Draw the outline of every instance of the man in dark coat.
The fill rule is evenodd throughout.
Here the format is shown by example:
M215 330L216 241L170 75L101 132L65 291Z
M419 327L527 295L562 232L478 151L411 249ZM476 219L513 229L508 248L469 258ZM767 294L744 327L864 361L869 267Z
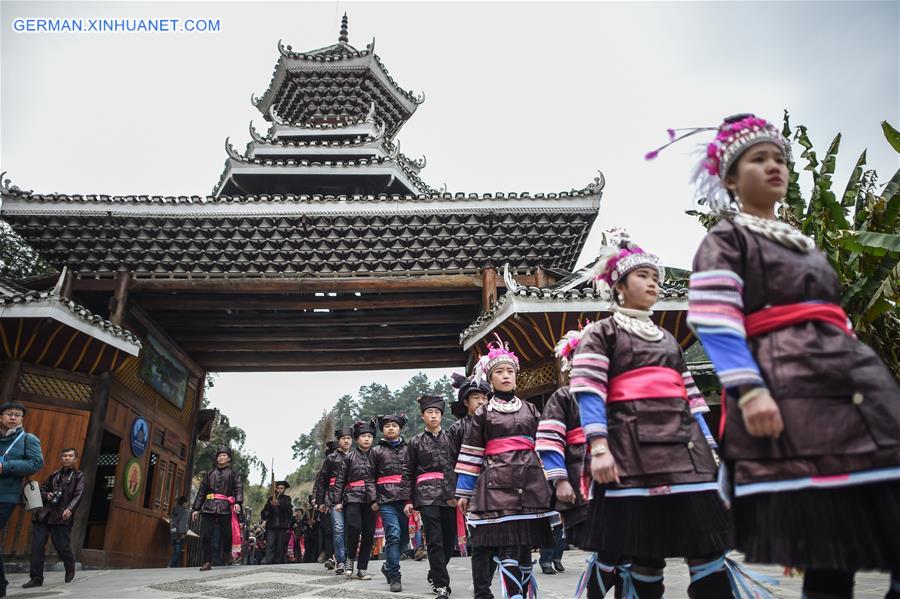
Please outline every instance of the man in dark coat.
M454 465L452 458L452 443L449 433L440 427L445 403L441 396L422 395L418 400L426 429L412 438L408 445L407 460L403 476L403 485L410 490L411 500L405 507L407 515L411 515L414 507L420 512L425 535L430 569L427 577L439 599L448 599L450 592L447 565L456 544L456 510Z
M267 539L267 551L264 564L285 564L289 532L292 526L293 508L290 496L285 494L290 485L285 481L277 481L275 485L275 496L271 497L262 510L261 517L266 523Z
M69 582L75 577L75 557L71 547L70 539L73 521L73 515L81 500L84 488L84 474L75 468L77 457L77 449L67 448L60 453L61 467L50 474L41 486L41 493L45 506L35 511L32 522L31 535L30 580L22 588L42 587L44 575L45 547L49 536L65 568L65 582Z
M407 454L407 447L399 433L408 420L404 414L391 414L382 416L377 420L384 436L371 451L371 459L374 467L376 480L376 496L382 520L385 539L384 551L385 561L381 569L392 592L402 592L400 568L401 535L408 537L408 518L404 511L404 505L409 499L409 487L404 485L402 476Z
M224 446L218 448L216 456L216 467L208 472L203 478L193 504L193 513L192 517L195 521L202 512L203 518L201 525L201 571L211 570L213 559L213 538L215 530L219 530L222 554L226 556L224 563L230 563L229 555L232 543L232 514L240 512L243 496L243 489L240 475L231 468L232 453L230 448Z

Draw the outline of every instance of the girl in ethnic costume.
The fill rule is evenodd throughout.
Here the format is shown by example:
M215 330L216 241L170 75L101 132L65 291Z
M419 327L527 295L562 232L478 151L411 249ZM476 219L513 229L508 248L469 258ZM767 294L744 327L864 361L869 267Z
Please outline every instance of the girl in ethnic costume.
M805 570L804 596L810 598L851 597L855 570L876 569L893 572L889 597L900 598L900 391L891 373L871 349L856 339L847 317L840 307L841 289L835 272L811 239L775 218L775 206L787 192L790 145L773 125L752 115L738 115L724 120L697 171L702 191L724 219L711 229L696 254L690 284L689 323L698 334L727 392L723 407L723 446L733 504L737 548L746 554L748 561L781 564Z
M562 386L550 396L543 410L537 433L536 448L540 456L546 476L554 487L554 507L561 515L567 541L581 548L588 503L587 496L585 459L586 440L581 424L577 401L568 386L568 375L571 365L569 359L584 331L568 331L557 345L555 353L559 363ZM562 564L555 560L552 565L544 562L540 564L545 574L562 572Z
M623 596L643 599L662 598L665 557L686 557L691 573L690 598L718 598L733 597L723 555L731 546L730 522L717 491L715 445L701 413L709 410L687 369L681 348L671 334L655 325L650 318L663 274L658 258L627 242L617 251L612 249L597 263L598 279L613 288L612 316L588 326L574 352L570 389L579 402L582 426L591 448L591 472L595 482L585 544L596 556L582 580L580 592L590 580L603 596L620 575Z
M534 442L540 416L538 410L531 403L521 401L515 394L518 359L498 338L498 343L490 345L483 372L493 391L493 396L486 405L478 409L465 433L456 468L458 474L456 491L461 509L468 512L472 547L492 547L498 549L502 588L506 597L520 599L527 594L536 594L536 583L532 575L531 547L553 545L549 519L556 513L549 510L550 497ZM473 583L490 573L473 571Z
M343 490L343 502L335 505L334 509L345 514L346 545L347 561L345 574L349 577L354 575L353 566L356 560L357 570L354 577L360 580L370 580L371 576L366 571L373 547L375 528L375 512L378 508L376 501L376 481L370 453L374 438L375 428L375 420L368 422L355 422L353 429L353 435L358 446L345 459L336 478L336 487Z

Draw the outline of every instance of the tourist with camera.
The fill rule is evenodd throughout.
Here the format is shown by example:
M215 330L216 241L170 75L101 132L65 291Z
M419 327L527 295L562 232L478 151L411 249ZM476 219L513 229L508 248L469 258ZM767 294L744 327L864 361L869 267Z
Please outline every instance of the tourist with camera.
M74 513L80 503L84 488L84 474L75 468L78 452L73 448L65 448L60 453L61 468L51 473L41 486L41 495L45 506L35 511L32 522L31 535L30 581L23 584L23 588L41 587L43 583L45 548L49 536L65 568L65 583L71 582L75 575L75 559L70 540Z

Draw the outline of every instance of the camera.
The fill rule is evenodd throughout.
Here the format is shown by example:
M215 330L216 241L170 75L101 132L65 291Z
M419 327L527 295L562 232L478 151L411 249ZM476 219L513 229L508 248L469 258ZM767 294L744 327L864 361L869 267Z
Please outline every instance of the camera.
M48 503L52 506L57 506L61 502L63 494L64 493L60 490L49 493Z

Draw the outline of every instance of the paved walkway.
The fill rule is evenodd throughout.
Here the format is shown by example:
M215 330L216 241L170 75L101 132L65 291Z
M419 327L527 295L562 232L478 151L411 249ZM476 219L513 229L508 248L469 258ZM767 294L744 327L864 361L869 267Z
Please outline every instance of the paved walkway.
M433 597L425 580L427 562L402 561L404 593L389 593L383 577L378 572L382 562L375 561L370 564L371 581L351 580L344 576L336 576L318 564L302 564L278 566L234 566L200 573L197 569L164 569L79 571L74 582L64 585L62 572L47 572L44 586L37 589L22 589L21 584L27 580L27 574L10 574L8 597L26 598L53 597L100 599L282 599L298 597L334 599L405 599ZM546 599L571 599L584 563L585 554L575 551L566 552L563 562L567 569L565 573L549 576L538 574L541 596ZM452 599L471 599L469 563L466 558L454 558L450 564ZM887 574L866 573L858 575L856 598L861 599L882 599L889 583ZM666 569L667 599L687 599L688 568L673 560ZM782 582L773 595L787 599L800 597L800 580L781 577L781 568L761 567L755 569L778 578ZM494 595L500 599L499 587L495 585Z

